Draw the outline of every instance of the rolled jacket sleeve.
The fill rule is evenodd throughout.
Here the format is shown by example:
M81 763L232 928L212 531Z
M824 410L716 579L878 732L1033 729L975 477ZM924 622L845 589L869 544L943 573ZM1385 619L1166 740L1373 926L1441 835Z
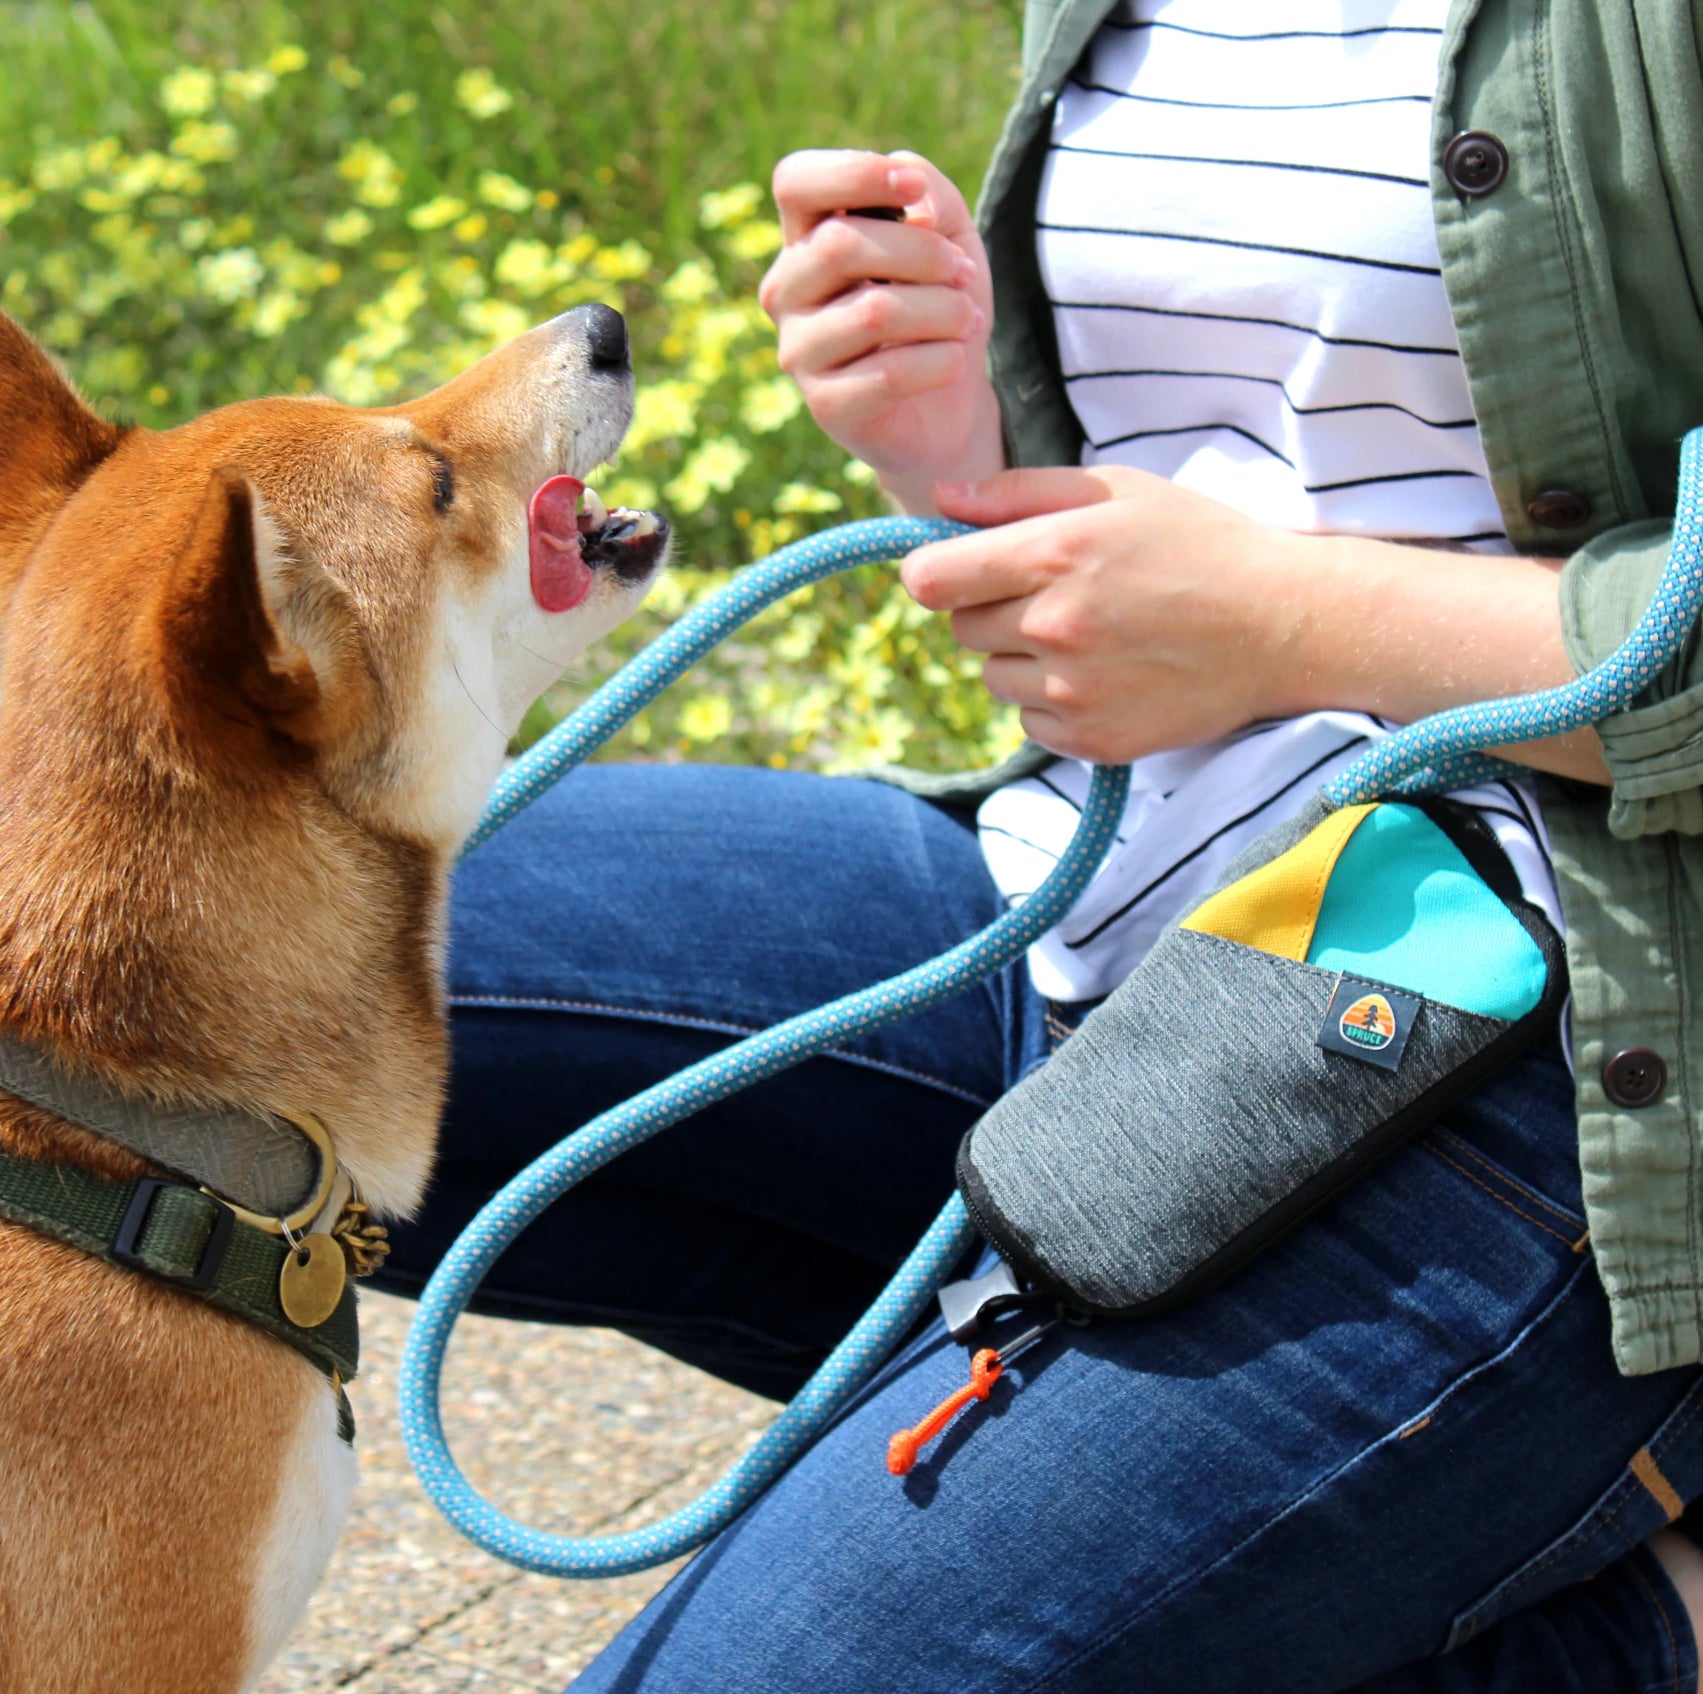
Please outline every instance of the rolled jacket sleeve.
M1598 727L1613 782L1608 824L1611 833L1627 839L1664 832L1703 836L1703 658L1695 626L1678 654L1631 707L1604 720ZM1560 584L1562 627L1568 658L1581 674L1600 663L1620 646L1648 605L1668 558L1672 526L1664 519L1619 526L1595 538L1566 561Z

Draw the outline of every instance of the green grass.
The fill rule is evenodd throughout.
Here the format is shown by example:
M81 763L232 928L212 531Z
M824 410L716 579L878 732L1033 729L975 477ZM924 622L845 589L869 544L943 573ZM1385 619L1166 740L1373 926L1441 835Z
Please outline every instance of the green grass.
M322 388L362 404L426 389L528 323L590 297L610 300L630 316L641 392L640 426L619 466L625 492L670 511L685 562L656 602L528 720L534 734L670 616L747 560L803 529L878 509L867 480L788 403L753 292L774 240L765 186L776 158L804 145L914 146L973 192L1016 78L1016 2L661 0L544 5L286 4L0 3L0 304L49 342L98 404L160 427L237 397ZM883 575L865 572L794 601L651 712L618 745L627 757L711 757L842 768L898 755L935 766L996 754L1013 735L942 628L917 614ZM743 184L763 190L708 209L701 198ZM184 68L215 73L186 92Z

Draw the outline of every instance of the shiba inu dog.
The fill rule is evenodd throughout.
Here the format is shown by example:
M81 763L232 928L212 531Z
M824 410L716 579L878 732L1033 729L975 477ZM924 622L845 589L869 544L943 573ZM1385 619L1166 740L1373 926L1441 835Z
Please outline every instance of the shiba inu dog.
M162 433L99 419L16 324L0 315L0 1042L52 1082L45 1093L0 1075L0 1238L0 1690L5 1694L224 1694L250 1685L293 1626L331 1551L354 1479L339 1377L313 1350L366 1216L407 1213L426 1185L447 1065L440 973L446 875L525 708L582 648L634 609L665 557L669 529L657 515L608 510L582 480L617 448L631 415L633 380L623 319L597 305L577 308L503 347L436 392L406 406L364 411L314 397L237 403ZM325 1178L288 1234L206 1174L228 1156L227 1132L285 1156L302 1150ZM85 1198L69 1226L53 1207L16 1199L42 1180ZM269 1251L283 1264L283 1322L240 1316L250 1295L270 1313L279 1303ZM160 1243L206 1218L177 1271ZM293 1303L290 1275L326 1282Z

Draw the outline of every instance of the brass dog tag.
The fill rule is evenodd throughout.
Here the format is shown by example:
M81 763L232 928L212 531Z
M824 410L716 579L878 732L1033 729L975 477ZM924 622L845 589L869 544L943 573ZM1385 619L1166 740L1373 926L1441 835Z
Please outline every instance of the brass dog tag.
M328 1319L338 1307L347 1277L346 1258L341 1244L328 1234L312 1233L301 1238L298 1248L287 1257L280 1273L280 1300L284 1313L291 1322L303 1328L315 1328Z

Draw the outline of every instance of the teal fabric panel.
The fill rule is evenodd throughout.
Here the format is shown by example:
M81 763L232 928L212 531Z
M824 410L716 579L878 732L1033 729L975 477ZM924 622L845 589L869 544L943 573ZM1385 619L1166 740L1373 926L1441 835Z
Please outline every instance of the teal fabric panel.
M1545 960L1537 944L1438 826L1412 806L1385 803L1358 827L1338 860L1324 895L1307 962L1321 968L1368 977L1464 1010L1514 1020L1534 1009L1547 982Z

